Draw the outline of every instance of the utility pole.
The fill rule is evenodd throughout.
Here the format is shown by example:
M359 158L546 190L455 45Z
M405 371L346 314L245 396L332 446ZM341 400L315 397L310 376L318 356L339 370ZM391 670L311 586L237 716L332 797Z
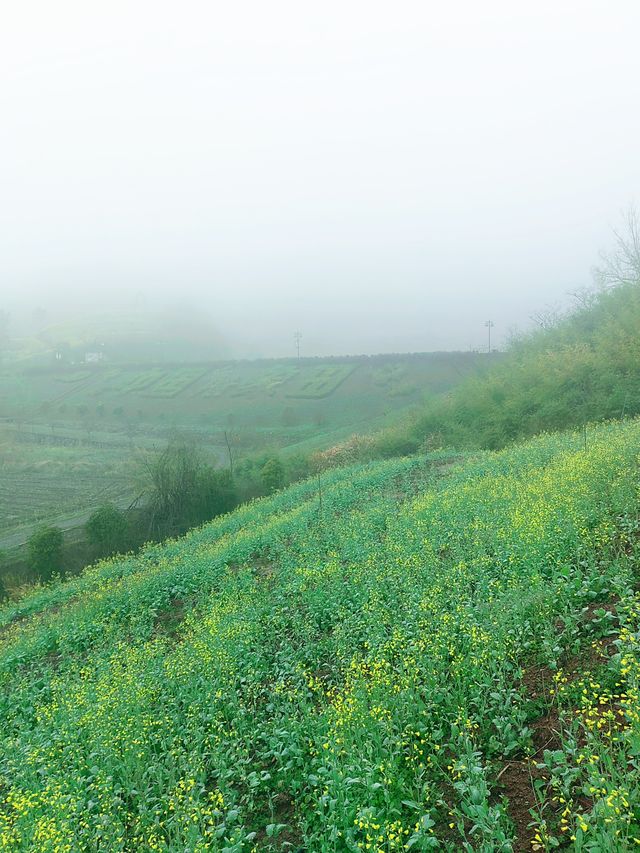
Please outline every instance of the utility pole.
M491 320L487 320L484 324L486 326L488 330L488 353L491 354L491 330L494 326L494 324Z
M296 344L297 355L298 367L300 364L300 341L303 335L297 330L294 335L295 344Z

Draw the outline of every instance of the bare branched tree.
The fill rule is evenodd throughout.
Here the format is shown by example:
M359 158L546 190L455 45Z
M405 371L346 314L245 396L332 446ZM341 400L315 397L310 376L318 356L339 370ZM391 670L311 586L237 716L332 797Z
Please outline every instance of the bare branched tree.
M529 316L530 318L538 327L545 330L549 330L557 326L562 318L562 314L559 307L556 304L542 309Z
M167 447L156 456L146 457L143 461L148 483L146 498L150 512L150 535L170 535L180 531L196 491L198 478L202 469L202 462L194 446L188 442L173 436Z
M192 527L234 508L237 504L237 497L230 469L216 469L207 463L200 449L189 438L173 434L166 448L158 453L151 453L141 456L138 475L140 495L137 500L141 502L148 518L148 535L157 538L180 534Z
M640 219L637 209L631 206L624 215L624 225L619 229L614 229L615 244L612 251L601 253L601 265L594 269L594 276L596 280L602 287L607 288L623 284L631 284L640 283Z
M591 285L592 286L581 287L568 292L568 295L572 297L576 306L581 309L589 310L597 300L599 291L598 288Z

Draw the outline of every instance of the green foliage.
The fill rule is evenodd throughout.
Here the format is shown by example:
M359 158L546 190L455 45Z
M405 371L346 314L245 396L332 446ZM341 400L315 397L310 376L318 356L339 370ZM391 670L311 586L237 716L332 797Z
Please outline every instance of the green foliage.
M50 526L43 526L33 533L27 544L29 564L31 568L42 580L48 580L55 574L62 570L62 557L63 533L59 528Z
M284 461L285 469L285 479L287 483L295 482L303 479L307 477L312 473L311 466L311 461L309 456L302 453L293 453L288 455Z
M228 512L238 505L238 497L234 481L230 471L226 469L220 470L205 465L200 471L198 477L196 491L192 499L192 506L191 515L192 523L198 524Z
M638 690L640 686L640 603L633 590L638 578L637 456L640 422L593 427L586 451L580 433L546 436L499 453L482 453L453 468L443 453L324 471L320 509L317 477L229 512L183 538L97 564L80 577L38 589L25 599L0 606L0 779L0 848L11 850L65 849L234 851L304 849L309 851L496 850L525 849L511 821L514 792L504 786L514 767L523 770L516 801L529 781L530 755L549 778L549 794L540 787L541 813L533 816L543 849L623 850L635 847L640 799ZM524 674L543 670L559 695L537 694ZM579 686L561 680L589 660L603 661ZM538 722L551 723L553 742L534 743Z
M150 533L158 538L182 533L190 527L228 511L237 504L237 496L230 472L213 469L204 462L200 452L194 445L175 437L161 454L146 460L145 471L148 483L147 490L147 504L150 521Z
M270 494L279 489L284 485L284 467L279 457L273 456L267 460L261 469L260 476L265 492Z
M474 448L497 449L544 431L575 428L591 422L640 414L640 289L640 284L628 283L611 289L598 291L582 301L574 311L546 327L512 341L506 357L496 362L492 369L460 384L446 396L433 397L421 413L376 436L377 456L381 457L415 451L435 438L440 445Z
M126 548L128 532L128 524L127 515L113 504L109 503L102 506L93 513L85 524L85 530L89 541L96 553L102 556L107 556L115 552Z

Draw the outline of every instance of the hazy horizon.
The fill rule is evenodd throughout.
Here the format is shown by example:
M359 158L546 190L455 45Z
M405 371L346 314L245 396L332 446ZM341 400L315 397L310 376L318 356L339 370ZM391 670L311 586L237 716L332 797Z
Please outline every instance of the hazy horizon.
M0 228L0 308L20 317L43 305L54 315L127 306L137 298L164 311L181 302L212 323L234 357L293 355L293 332L300 329L303 355L422 351L478 348L486 345L485 319L494 320L494 344L501 345L512 328L529 326L531 315L549 306L567 304L567 292L590 285L590 272L624 209L640 199L640 111L639 5L629 2L464 3L446 7L416 3L328 2L320 11L291 2L219 4L113 3L106 6L63 1L54 5L29 0L6 10L0 35Z

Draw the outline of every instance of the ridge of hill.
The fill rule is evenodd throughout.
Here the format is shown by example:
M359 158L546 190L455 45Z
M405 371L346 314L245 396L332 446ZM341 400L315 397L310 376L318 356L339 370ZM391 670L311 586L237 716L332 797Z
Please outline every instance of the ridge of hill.
M575 850L624 850L640 842L639 700L640 626L637 455L640 421L594 425L585 444L582 432L544 435L519 446L456 460L442 453L336 469L240 508L177 540L98 564L79 577L40 590L0 609L0 850L318 851L361 850L544 850L568 843Z

